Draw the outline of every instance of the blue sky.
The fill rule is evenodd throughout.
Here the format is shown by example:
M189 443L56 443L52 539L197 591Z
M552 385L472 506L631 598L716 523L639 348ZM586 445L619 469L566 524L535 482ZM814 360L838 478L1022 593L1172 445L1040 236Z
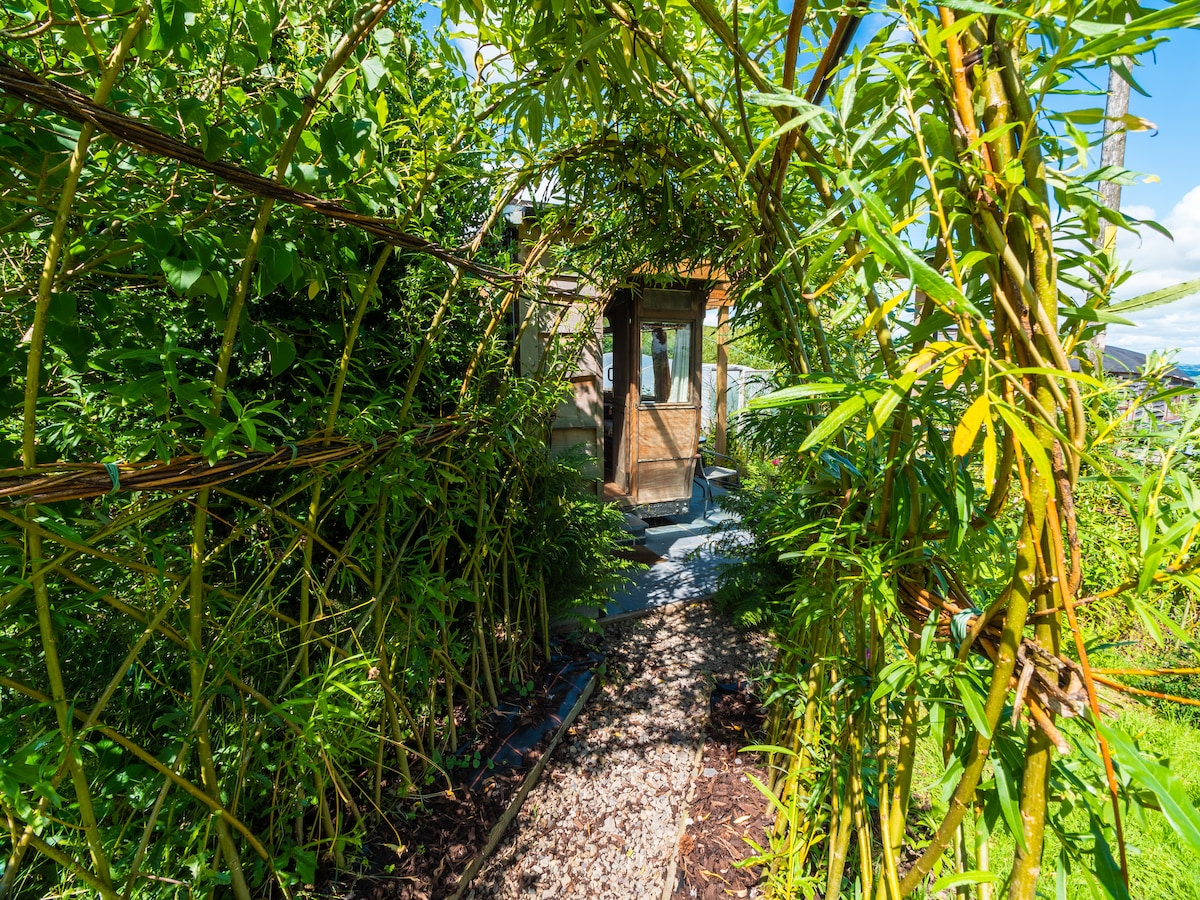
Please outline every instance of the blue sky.
M1157 133L1132 133L1128 136L1126 167L1157 176L1159 181L1128 186L1123 191L1122 208L1132 215L1159 220L1173 233L1174 242L1148 231L1140 237L1122 234L1118 241L1118 254L1133 265L1136 273L1119 293L1126 298L1182 281L1200 278L1200 30L1180 31L1137 71L1138 81L1151 97L1132 94L1130 112L1156 123ZM1108 343L1143 351L1176 349L1178 362L1200 364L1200 294L1188 299L1130 316L1139 327L1110 326Z

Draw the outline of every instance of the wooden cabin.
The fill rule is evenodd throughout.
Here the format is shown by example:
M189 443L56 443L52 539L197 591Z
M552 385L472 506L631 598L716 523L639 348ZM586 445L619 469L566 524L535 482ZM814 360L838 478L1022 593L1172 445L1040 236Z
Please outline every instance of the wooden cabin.
M702 343L705 312L710 303L723 300L723 292L713 291L705 279L683 279L668 286L653 286L637 281L617 288L607 299L574 278L560 278L554 287L564 292L578 291L579 301L538 305L524 310L525 327L521 339L522 372L535 372L547 353L568 354L573 359L572 396L557 408L551 434L552 453L580 452L590 460L584 470L608 499L642 516L664 516L688 512L700 436Z
M606 365L603 398L603 457L606 495L624 500L641 515L671 515L688 511L700 431L703 324L708 292L703 281L683 280L666 288L636 282L616 290L605 308L603 320L603 359Z
M572 396L556 410L550 444L553 453L580 452L590 460L584 472L595 479L598 493L641 516L664 516L688 512L700 437L703 328L706 308L718 308L722 326L718 341L718 395L723 402L726 362L722 338L727 314L725 284L706 267L681 272L672 280L640 273L615 289L604 289L575 274L559 275L551 285L561 299L521 307L521 372L536 372L548 354L566 354L572 361ZM541 236L528 208L515 217L520 247L529 248ZM724 451L724 403L718 401L717 451Z

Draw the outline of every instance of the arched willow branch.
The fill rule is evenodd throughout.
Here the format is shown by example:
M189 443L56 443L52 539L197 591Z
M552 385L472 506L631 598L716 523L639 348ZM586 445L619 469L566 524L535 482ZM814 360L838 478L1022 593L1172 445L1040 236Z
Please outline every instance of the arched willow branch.
M118 141L155 156L174 160L216 176L225 183L266 199L295 206L364 231L399 249L432 257L489 282L502 283L510 278L501 270L464 259L429 241L397 229L387 220L358 213L342 204L289 188L279 181L266 178L228 162L210 161L200 149L170 136L151 126L97 104L70 88L44 79L15 65L10 59L0 53L0 90L14 97L100 131Z

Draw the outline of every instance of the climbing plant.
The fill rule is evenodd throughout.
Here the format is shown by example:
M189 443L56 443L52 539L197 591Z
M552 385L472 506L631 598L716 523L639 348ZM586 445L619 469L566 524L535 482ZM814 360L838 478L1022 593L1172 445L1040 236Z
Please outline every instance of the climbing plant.
M0 597L0 796L9 838L0 894L84 885L106 897L168 891L173 879L200 893L291 893L312 882L318 860L343 861L373 808L439 773L433 762L504 683L522 677L546 639L552 589L544 545L578 548L578 579L600 592L605 515L574 496L543 446L569 352L518 378L514 345L546 266L589 272L601 286L634 270L703 261L720 267L778 359L785 387L764 403L760 439L777 461L777 500L762 507L762 534L788 567L773 718L780 812L769 859L777 895L900 897L950 888L1035 897L1048 828L1062 848L1056 867L1088 870L1107 896L1130 896L1121 820L1131 802L1154 801L1195 850L1200 823L1174 777L1104 718L1080 623L1098 597L1120 597L1153 629L1174 628L1142 596L1159 582L1191 590L1200 501L1183 460L1195 419L1166 442L1149 477L1103 452L1115 435L1082 350L1093 329L1123 311L1111 298L1122 272L1095 244L1099 223L1135 224L1100 204L1095 184L1131 174L1088 167L1098 114L1072 100L1105 65L1129 71L1174 28L1197 26L1194 1L1151 9L1132 2L757 4L694 0L444 4L428 38L409 7L389 0L356 7L179 0L136 5L53 1L7 10L0 71L1 239L4 308L4 592ZM1138 547L1113 583L1096 584L1074 507L1081 478L1102 480L1139 524ZM924 746L943 765L944 813L923 831L912 810L913 769ZM504 210L515 196L548 199L539 219L549 239L522 255L505 239ZM1017 848L1011 865L993 873L992 838L1005 833ZM478 46L463 60L452 35Z
M4 825L0 896L43 896L85 890L107 898L175 894L292 895L315 884L318 866L343 866L380 809L412 793L446 789L445 759L507 684L523 684L548 650L550 619L601 595L618 568L608 555L617 525L568 465L547 457L547 423L562 395L563 359L517 374L511 347L525 310L543 302L538 276L514 257L504 214L521 180L493 164L497 152L453 46L426 37L410 4L382 0L363 6L187 1L164 3L37 3L6 7L0 57L0 268L4 314L0 495L0 804Z

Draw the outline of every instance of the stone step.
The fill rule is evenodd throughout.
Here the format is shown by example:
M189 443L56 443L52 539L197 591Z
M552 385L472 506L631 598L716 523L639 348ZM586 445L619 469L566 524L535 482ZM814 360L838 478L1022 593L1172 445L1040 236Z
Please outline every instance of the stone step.
M640 544L644 544L648 526L646 522L639 517L629 512L623 512L623 529L630 535L630 539L624 543Z

